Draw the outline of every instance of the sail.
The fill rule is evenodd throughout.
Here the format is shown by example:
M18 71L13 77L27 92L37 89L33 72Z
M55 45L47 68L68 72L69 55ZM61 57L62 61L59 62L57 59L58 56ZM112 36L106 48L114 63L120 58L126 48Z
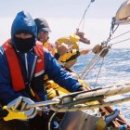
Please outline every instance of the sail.
M126 0L128 1L123 2L120 7L116 13L115 20L115 24L129 24L130 22L130 0Z

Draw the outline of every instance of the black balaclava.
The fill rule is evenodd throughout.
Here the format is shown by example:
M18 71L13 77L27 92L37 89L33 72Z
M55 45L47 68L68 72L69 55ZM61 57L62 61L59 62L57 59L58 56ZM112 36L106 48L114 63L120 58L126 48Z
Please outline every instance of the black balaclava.
M16 50L21 52L22 53L26 53L30 51L33 47L35 44L35 37L33 36L30 38L22 39L24 38L17 38L15 35L13 39L15 41L13 42L17 44L14 44L14 46L16 49Z

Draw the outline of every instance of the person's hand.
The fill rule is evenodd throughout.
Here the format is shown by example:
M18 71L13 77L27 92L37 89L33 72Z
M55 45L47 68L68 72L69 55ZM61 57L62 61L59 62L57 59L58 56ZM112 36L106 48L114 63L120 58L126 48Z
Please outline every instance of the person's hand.
M90 52L90 50L86 49L81 51L80 52L81 56L83 54L84 55Z
M47 95L49 99L51 99L57 96L58 96L58 94L56 90L52 88L48 89L47 90Z
M100 53L102 49L102 45L97 44L97 45L94 46L92 50L93 53L98 54Z
M99 44L95 46L94 47L92 50L92 52L96 54L100 54L101 57L105 57L109 51L110 47L110 46L99 45Z

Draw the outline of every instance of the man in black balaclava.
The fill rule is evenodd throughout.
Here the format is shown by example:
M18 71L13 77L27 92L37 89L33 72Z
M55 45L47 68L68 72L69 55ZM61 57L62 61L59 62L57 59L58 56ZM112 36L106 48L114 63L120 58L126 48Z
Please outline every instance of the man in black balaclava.
M11 29L11 39L10 39L3 44L0 48L0 101L2 105L6 105L11 102L11 101L20 97L21 96L23 96L27 98L32 101L32 100L36 102L37 101L41 100L42 101L47 100L46 92L44 89L43 82L43 75L46 73L49 77L49 78L53 80L61 86L67 89L68 91L73 92L81 90L82 86L78 83L77 79L74 78L59 65L56 60L48 51L43 49L42 43L37 42L37 29L34 21L31 16L27 13L23 11L22 11L17 14L17 15L14 20ZM0 126L0 130L30 130L30 126L33 126L33 124L38 123L37 127L31 127L31 130L46 130L48 126L44 124L45 120L46 117L42 116L41 117L34 115L32 120L26 121L14 120L6 122L5 121L1 121Z

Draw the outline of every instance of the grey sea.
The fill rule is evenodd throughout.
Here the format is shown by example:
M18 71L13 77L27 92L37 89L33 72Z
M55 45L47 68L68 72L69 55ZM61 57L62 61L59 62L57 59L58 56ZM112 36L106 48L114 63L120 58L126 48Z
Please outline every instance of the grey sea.
M105 56L104 60L102 59L98 60L98 62L93 68L91 71L89 71L85 77L85 80L90 84L91 88L104 87L111 85L118 84L130 83L130 49L111 49L107 55ZM77 64L72 68L79 74L81 74L84 69L84 67L88 65L88 64L94 56L94 54L90 54L83 56L79 56ZM117 104L112 107L115 109L119 109L122 115L126 118L129 123L130 121L130 102L127 102L123 103ZM124 96L122 97L129 96L130 94L130 93L122 95L118 96L120 97Z

